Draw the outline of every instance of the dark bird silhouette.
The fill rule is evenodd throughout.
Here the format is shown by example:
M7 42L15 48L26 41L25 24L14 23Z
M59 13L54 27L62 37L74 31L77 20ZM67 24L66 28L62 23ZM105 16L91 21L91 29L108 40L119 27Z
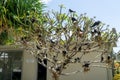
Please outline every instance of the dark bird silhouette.
M73 17L71 18L72 22L76 22L77 20L77 19Z
M74 60L75 64L77 62L77 58L75 58Z
M25 37L21 37L21 41L24 42L26 42L30 41L30 37L24 36Z
M95 28L94 31L94 33L97 33L98 32Z
M89 67L90 64L88 63L86 63L82 66L85 67Z
M110 54L109 56L108 54L107 60L110 60L111 58Z
M101 32L99 31L96 33L100 36L101 36Z
M86 72L90 70L90 62L88 61L84 63L85 64L81 66L84 68L84 72Z
M50 40L51 44L55 44L56 43L52 40Z
M41 49L37 44L36 47L37 49L41 50Z
M112 60L110 55L108 55L107 58L106 63L111 64Z
M81 51L82 49L81 45L78 49L78 51Z
M58 61L56 56L53 56L53 59L56 63Z
M25 37L22 37L21 40L23 41L27 39L26 35Z
M68 51L63 50L62 52L64 57L66 56L67 52Z
M41 38L42 36L43 35L39 34L38 37Z
M90 27L98 26L101 22L102 21L97 21Z
M75 64L76 62L80 62L80 58L78 57L74 59Z
M101 62L103 62L104 58L105 57L101 56Z
M76 12L72 10L70 8L69 11L71 13Z
M56 71L60 71L61 70L61 66L57 66L55 69Z

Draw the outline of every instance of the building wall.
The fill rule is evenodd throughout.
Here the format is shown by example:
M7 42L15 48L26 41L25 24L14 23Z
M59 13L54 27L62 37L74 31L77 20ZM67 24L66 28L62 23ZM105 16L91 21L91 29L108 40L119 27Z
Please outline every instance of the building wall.
M112 71L113 70L104 68L96 67L92 67L92 69L91 67L89 72L81 72L74 74L66 76L65 75L61 75L59 80L112 80ZM63 72L74 72L74 70L82 70L82 67L81 69L80 64L76 64L78 65L72 65L67 69ZM48 71L47 74L47 80L53 80L52 77L51 73Z
M108 68L110 69L103 67L107 65L104 63L92 63L90 69L91 70L87 72L83 72L83 68L80 66L83 64L77 63L78 64L74 63L76 64L71 64L67 67L68 68L64 70L63 73L66 73L67 71L67 73L76 71L77 70L81 70L81 72L74 74L66 76L65 75L61 75L59 80L112 80L112 69ZM82 58L81 62L86 61L100 61L100 55L98 55L102 53L100 52L99 52L95 51L97 52L88 53L84 56ZM47 72L47 80L53 80L52 77L52 76L49 70ZM75 56L80 56L80 54L79 54ZM93 66L99 66L97 67L91 67Z
M27 52L24 51L24 49L19 47L17 48L13 46L0 46L0 52L6 52L11 53L9 52L14 52L16 57L19 56L18 54L18 51L20 52L21 51L21 53L19 53L20 54L22 54L22 69L21 76L21 80L37 80L37 64L38 66L36 58L32 56L32 55Z
M26 52L24 52L23 56L23 60L22 73L22 80L37 80L37 60L34 58L36 57L34 57L30 54Z
M105 68L101 67L91 67L89 72L80 72L79 73L67 76L62 75L60 76L60 80L112 80L112 70L110 69ZM23 63L22 70L22 80L37 80L37 60L34 58L36 57L34 57L27 52L24 52L23 55L23 61L22 65ZM89 53L84 56L83 55L82 61L86 60L85 61L91 60L89 61L94 60L92 61L96 60L100 60L100 57L95 57L98 55L102 53L99 52L92 52L94 53ZM63 71L63 73L70 72L72 72L76 70L81 70L81 71L84 69L80 66L82 65L78 63L79 64L70 64L67 69ZM48 70L47 73L47 80L53 80L50 72ZM106 65L104 64L98 63L96 64L91 64L94 65ZM4 51L4 49L7 50L9 49L7 48L3 48L0 50ZM80 56L79 54L75 56ZM49 62L48 65L49 67ZM18 48L17 50L19 50Z

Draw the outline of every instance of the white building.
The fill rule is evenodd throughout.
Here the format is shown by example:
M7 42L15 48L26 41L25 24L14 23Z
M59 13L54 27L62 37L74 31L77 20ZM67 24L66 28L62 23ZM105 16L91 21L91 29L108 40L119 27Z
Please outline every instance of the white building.
M15 48L14 46L2 46L0 47L0 80L52 80L52 78L50 72L39 64L38 64L36 58L29 54L29 53L26 53L22 48ZM68 76L64 76L62 75L62 76L60 76L60 80L112 80L112 69L110 68L108 69L108 68L103 68L103 67L91 67L89 72L80 72L76 74L73 74ZM86 54L86 56L83 57L83 59L82 59L83 61L87 59L87 60L100 60L100 57L97 57L97 55L99 55L100 54L100 52L92 52L92 53L88 53L88 54ZM69 65L69 68L67 68L64 72L73 72L74 70L83 70L83 68L80 66L80 64L71 64ZM103 48L102 49L106 48L108 50L108 52L111 52L112 49L108 47L109 45L103 46ZM106 64L96 63L92 65L99 65L99 66L104 66ZM107 46L108 48L105 47ZM78 56L77 54L76 56ZM94 59L93 59L94 58Z

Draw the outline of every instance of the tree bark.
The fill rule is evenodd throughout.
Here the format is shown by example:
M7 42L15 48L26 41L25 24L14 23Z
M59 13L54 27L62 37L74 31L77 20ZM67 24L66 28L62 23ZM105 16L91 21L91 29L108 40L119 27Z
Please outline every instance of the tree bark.
M51 73L53 74L52 78L53 76L53 80L59 80L59 74L55 72Z

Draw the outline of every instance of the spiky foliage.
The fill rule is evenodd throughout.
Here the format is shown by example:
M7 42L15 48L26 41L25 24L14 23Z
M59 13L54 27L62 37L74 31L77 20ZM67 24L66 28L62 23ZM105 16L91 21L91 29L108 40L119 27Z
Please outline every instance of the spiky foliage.
M39 22L41 21L40 17L42 16L43 8L44 8L44 4L41 3L40 0L0 0L0 44L9 44L14 42L14 36L16 35L13 35L20 32L17 30L21 30L21 29L29 31L30 29L35 28L31 25L36 21L40 21ZM40 18L39 19L39 20L36 19Z

